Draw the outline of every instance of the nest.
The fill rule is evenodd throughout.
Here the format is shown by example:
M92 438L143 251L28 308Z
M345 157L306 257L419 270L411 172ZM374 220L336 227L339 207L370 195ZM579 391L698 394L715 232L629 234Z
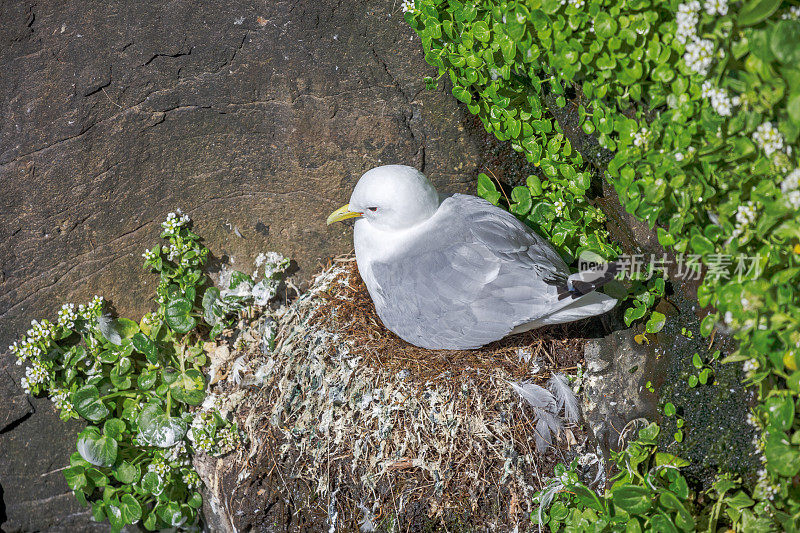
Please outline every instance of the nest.
M212 481L218 488L216 506L224 508L238 528L273 529L287 512L310 530L344 531L419 530L456 522L510 529L529 522L533 494L551 473L555 462L568 460L584 436L578 427L567 425L547 452L538 452L534 414L512 389L511 382L545 383L553 372L572 373L579 369L584 343L580 327L556 327L515 335L474 351L432 351L411 346L383 327L351 257L334 261L317 277L309 291L275 314L278 330L275 349L265 350L261 337L272 319L264 315L243 323L239 341L215 370L229 377L216 385L249 437L247 448L215 465L216 472L226 471L228 482ZM271 518L264 510L272 499ZM274 513L273 504L279 503L283 511Z

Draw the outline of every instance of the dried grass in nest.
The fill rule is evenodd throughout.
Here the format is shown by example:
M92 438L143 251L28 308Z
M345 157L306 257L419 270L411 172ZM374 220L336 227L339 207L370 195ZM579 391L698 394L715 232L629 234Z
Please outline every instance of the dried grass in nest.
M415 513L437 517L466 514L472 524L508 524L510 529L531 511L530 498L566 450L582 439L578 427L567 428L556 446L543 455L535 451L535 420L510 386L510 381L545 381L553 371L574 369L581 358L583 343L573 328L569 337L567 328L552 328L515 336L474 351L432 351L410 346L382 326L352 258L341 258L330 264L308 292L279 314L278 347L266 357L252 349L246 353L248 371L259 376L260 388L248 394L237 414L253 445L241 467L274 478L297 498L304 499L307 511L325 514L327 523L349 532L364 519L390 515L402 521ZM531 354L526 363L520 351Z
M352 353L364 357L366 364L392 372L408 371L410 380L423 384L446 373L456 377L464 372L488 371L501 368L515 379L530 379L532 361L541 361L546 368L568 372L576 370L577 364L583 360L584 332L585 323L553 326L508 337L475 350L433 350L421 348L408 343L387 329L380 320L364 283L359 274L354 256L336 258L328 267L339 265L345 269L334 278L330 290L319 295L324 299L311 318L311 324L337 331L353 342ZM520 350L526 351L532 356L528 362L520 359Z

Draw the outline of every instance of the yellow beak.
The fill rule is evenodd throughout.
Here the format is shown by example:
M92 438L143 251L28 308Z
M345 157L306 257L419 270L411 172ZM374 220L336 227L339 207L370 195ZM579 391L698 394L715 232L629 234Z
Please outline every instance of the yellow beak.
M327 219L327 225L347 219L359 217L363 216L363 213L357 212L353 212L349 210L349 204L347 204L333 212Z

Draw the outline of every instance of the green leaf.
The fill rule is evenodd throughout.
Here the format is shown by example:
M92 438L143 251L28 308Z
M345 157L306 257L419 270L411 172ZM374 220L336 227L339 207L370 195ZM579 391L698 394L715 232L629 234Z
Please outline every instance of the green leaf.
M183 298L178 298L169 301L165 310L165 320L168 326L178 333L186 333L192 330L196 325L196 319L190 315L193 305L190 300Z
M164 488L164 485L158 475L154 472L148 472L143 476L141 485L143 490L147 493L155 495L161 494Z
M800 33L800 21L786 20L781 20L773 29L769 36L770 49L778 60L787 65L796 65L800 60Z
M123 521L127 524L132 524L141 519L142 515L142 508L138 501L130 494L124 494L120 500Z
M635 321L643 317L647 310L647 308L643 306L636 307L632 307L625 310L624 315L624 320L626 325L629 326Z
M714 313L712 313L703 318L700 325L700 332L703 337L708 337L712 332L717 322L717 315Z
M132 336L132 343L135 349L144 355L151 364L159 364L159 356L158 349L155 342L140 332L138 332Z
M159 515L164 522L173 527L180 526L186 519L182 513L179 504L173 501L171 501L158 509Z
M513 203L512 203L509 210L516 215L525 216L531 210L532 204L531 193L528 187L518 186L512 190L511 199Z
M596 35L602 39L608 39L616 33L617 29L617 22L607 13L604 11L598 14L594 22L594 27Z
M83 459L96 466L109 467L113 465L116 459L117 453L117 442L115 439L102 435L97 427L91 426L85 429L79 434L77 444L77 449Z
M626 485L618 488L612 492L612 499L615 505L633 515L640 515L649 510L651 506L650 491L645 487L630 485Z
M477 182L477 194L481 197L496 205L500 197L500 192L496 188L492 180L484 173L480 173Z
M219 289L215 287L210 287L204 293L202 301L202 305L204 312L203 318L209 325L214 326L217 322L219 318L215 310L215 304L221 300L221 294Z
M664 406L664 410L663 411L665 416L669 417L673 416L676 412L676 410L675 406L671 402L667 402Z
M786 431L792 427L795 415L795 406L792 396L770 396L764 403L769 419L770 424L779 430Z
M739 490L732 496L730 496L725 499L725 503L730 506L740 510L746 508L753 506L755 503L743 490Z
M148 390L153 387L157 379L158 375L155 370L143 370L137 379L137 383L140 389L144 390Z
M111 418L106 420L103 426L103 433L107 436L114 439L118 440L126 428L125 422L118 418Z
M164 371L164 380L169 384L172 397L177 400L192 405L199 405L205 397L205 389L206 385L204 376L197 369L189 369L182 373L169 368Z
M249 275L239 271L232 271L229 284L229 289L234 290L242 284L247 284L252 286L254 283L252 277Z
M653 311L650 318L646 324L646 333L656 333L662 330L665 324L666 320L665 315L657 311Z
M78 491L87 486L88 481L85 474L86 470L84 466L76 465L66 469L64 472L65 479L70 489L74 491Z
M140 475L140 467L124 461L114 470L114 477L120 482L124 484L132 484L138 482Z
M704 255L712 254L715 250L714 244L708 239L704 235L696 234L691 237L690 242L691 247L695 252L699 254Z
M472 103L472 96L469 91L465 88L460 86L453 86L452 90L452 94L460 101L466 104Z
M93 385L86 385L73 393L71 398L75 410L79 415L88 420L94 422L98 422L107 417L109 413L108 409L99 398L99 393L97 388Z
M196 509L200 509L202 506L202 500L203 502L202 495L198 492L193 492L187 503L191 508Z
M139 438L148 445L165 448L171 447L180 441L186 433L187 429L186 423L180 418L168 416L157 404L148 404L142 411L137 419L137 423L139 427Z
M686 460L671 454L666 453L662 452L657 452L655 455L655 466L669 465L678 468L689 466L690 463Z
M133 337L134 334L139 331L139 327L137 323L129 319L125 318L118 318L115 320L116 324L116 329L122 338L123 339L127 339Z
M655 444L656 439L660 433L660 429L658 425L651 422L645 427L640 430L638 434L638 440L645 444Z
M739 12L737 19L738 26L750 26L758 23L766 19L780 7L780 0L748 0Z
M473 34L476 39L482 42L488 42L491 37L491 32L487 24L483 21L478 21L473 25L472 30Z

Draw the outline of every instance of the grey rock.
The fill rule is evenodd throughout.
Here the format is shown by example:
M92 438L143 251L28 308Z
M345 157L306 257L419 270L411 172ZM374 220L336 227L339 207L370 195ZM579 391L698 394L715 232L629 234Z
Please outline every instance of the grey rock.
M328 257L352 249L349 229L325 227L326 214L346 202L354 183L365 170L384 163L408 163L425 171L443 192L472 191L483 137L464 130L465 112L444 85L437 91L424 91L423 77L436 72L424 63L419 40L404 21L398 3L321 0L202 2L198 0L124 2L120 0L44 3L20 0L0 3L0 183L0 347L5 347L24 331L32 318L52 317L63 301L84 302L97 292L112 300L120 315L137 318L149 309L157 280L141 269L140 253L158 239L160 221L178 206L191 215L215 256L235 259L237 265L250 265L259 251L276 250L296 260L302 280ZM69 494L59 469L66 465L80 424L59 422L48 399L34 400L35 413L0 436L0 482L3 500L0 527L8 531L56 530L87 531L97 528ZM1 359L17 384L22 370Z
M584 416L608 463L611 450L618 451L624 442L621 436L628 423L639 418L647 418L652 419L656 412L657 398L645 386L655 363L655 358L647 347L637 344L634 340L634 331L630 329L616 331L600 339L592 339L587 342L584 354L587 365L584 388L583 405ZM634 431L625 436L636 435Z
M0 404L3 408L0 412L0 434L13 429L14 424L19 424L23 419L33 413L33 408L27 396L18 384L13 381L11 377L5 369L0 368Z

